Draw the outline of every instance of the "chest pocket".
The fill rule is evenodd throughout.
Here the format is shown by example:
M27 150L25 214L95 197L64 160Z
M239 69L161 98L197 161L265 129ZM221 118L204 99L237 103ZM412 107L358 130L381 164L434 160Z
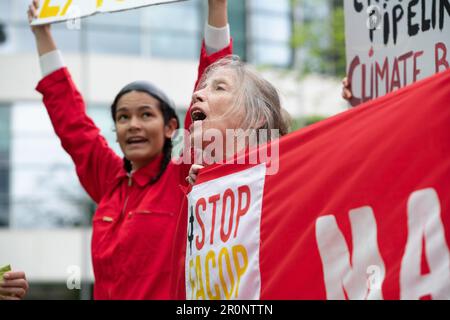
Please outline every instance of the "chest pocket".
M174 212L150 209L144 209L134 210L127 212L120 230L121 246L120 250L121 264L123 269L122 273L132 276L137 276L162 273L169 271L172 243L176 221Z
M100 203L100 204L96 211L92 221L93 232L92 237L92 251L93 257L103 257L107 252L111 250L111 245L113 241L114 234L113 233L114 224L115 224L118 217L117 213L112 206L107 203Z

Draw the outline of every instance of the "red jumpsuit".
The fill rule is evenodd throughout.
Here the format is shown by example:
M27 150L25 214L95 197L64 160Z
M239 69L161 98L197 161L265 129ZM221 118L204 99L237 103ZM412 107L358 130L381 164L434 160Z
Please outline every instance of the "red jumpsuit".
M62 68L45 77L38 85L36 89L41 93L55 131L61 141L63 148L68 152L75 164L78 177L85 190L98 205L93 218L92 259L95 278L94 299L170 299L169 287L171 270L171 252L174 233L184 194L179 186L184 184L190 165L177 165L171 161L164 173L154 185L148 183L159 171L162 155L146 166L128 176L123 167L123 160L113 152L92 120L87 116L85 104L67 69ZM199 78L208 65L233 51L231 42L229 46L220 51L208 56L204 44L202 48L199 69ZM185 123L188 128L191 122L189 114Z

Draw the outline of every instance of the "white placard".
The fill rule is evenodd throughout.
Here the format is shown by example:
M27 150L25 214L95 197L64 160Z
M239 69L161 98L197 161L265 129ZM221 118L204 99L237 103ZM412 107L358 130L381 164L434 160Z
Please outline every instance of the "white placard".
M352 90L356 104L376 98L439 72L446 70L450 67L450 6L450 0L369 1L365 0L344 0L346 35L347 73L352 85Z
M191 300L252 300L259 299L261 287L259 258L260 248L260 227L263 195L266 171L266 164L261 164L252 168L194 186L188 197L189 202L185 266L186 286L186 299Z
M38 25L59 22L88 16L99 13L122 11L141 7L173 2L186 1L184 0L40 0L40 6L38 10L38 18L32 22L32 25Z

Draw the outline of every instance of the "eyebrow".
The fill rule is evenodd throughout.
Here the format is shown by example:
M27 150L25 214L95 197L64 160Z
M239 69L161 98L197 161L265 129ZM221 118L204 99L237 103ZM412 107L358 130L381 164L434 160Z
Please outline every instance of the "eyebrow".
M138 107L138 111L143 111L141 110L148 109L152 110L156 107L152 105L141 105L143 106ZM121 107L116 110L117 113L121 111L128 111L128 108L126 107Z
M216 85L221 84L228 86L232 86L231 85L225 78L217 78L219 79L215 79L212 81L212 85Z

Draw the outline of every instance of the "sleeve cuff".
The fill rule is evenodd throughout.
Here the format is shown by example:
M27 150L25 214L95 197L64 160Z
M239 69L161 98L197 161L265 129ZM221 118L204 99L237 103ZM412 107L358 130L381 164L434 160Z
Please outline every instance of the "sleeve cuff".
M214 27L206 23L205 26L205 44L208 54L212 54L221 50L227 47L230 43L230 27L228 23L225 27L219 28Z
M55 50L41 56L39 59L40 61L41 73L43 78L57 70L62 68L66 66L64 62L60 51L59 50Z

